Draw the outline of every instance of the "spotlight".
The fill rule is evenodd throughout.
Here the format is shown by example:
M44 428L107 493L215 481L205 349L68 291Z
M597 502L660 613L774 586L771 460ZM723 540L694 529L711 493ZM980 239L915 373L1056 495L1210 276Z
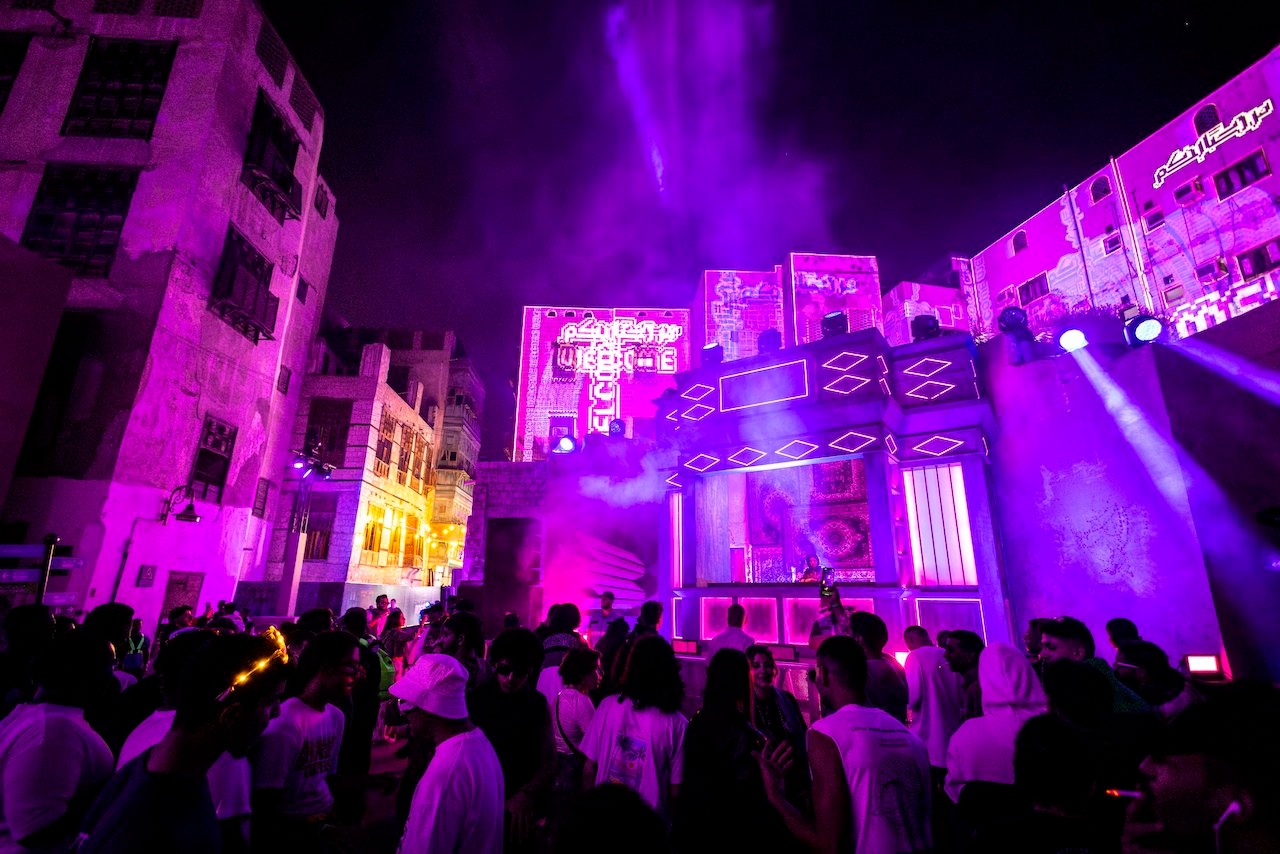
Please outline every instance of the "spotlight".
M782 349L782 336L780 331L775 328L771 328L765 330L760 333L757 340L758 346L758 352L761 354L770 354L778 352Z
M1029 324L1029 317L1025 310L1017 306L1007 306L998 317L998 327L1002 332L1011 333L1027 329Z
M921 314L911 319L910 327L913 341L915 342L939 338L943 333L938 318L932 314Z
M625 437L626 433L626 424L624 420L620 419L613 419L609 422L608 429L608 434L612 437Z
M293 469L302 469L306 463L304 458L298 457L293 462Z
M826 338L847 333L849 330L849 323L847 315L841 311L833 311L824 315L821 320L821 327L822 337Z
M1165 327L1162 321L1150 315L1140 314L1126 321L1124 332L1127 343L1132 347L1139 347L1157 340L1164 332Z
M703 366L709 366L718 365L723 362L724 354L723 347L717 343L705 345L702 352L702 362Z
M569 454L577 451L577 442L571 437L566 435L559 438L552 449L552 453L559 454Z
M1069 353L1083 348L1088 345L1088 340L1084 332L1075 328L1069 328L1062 332L1059 337L1059 344L1063 350Z

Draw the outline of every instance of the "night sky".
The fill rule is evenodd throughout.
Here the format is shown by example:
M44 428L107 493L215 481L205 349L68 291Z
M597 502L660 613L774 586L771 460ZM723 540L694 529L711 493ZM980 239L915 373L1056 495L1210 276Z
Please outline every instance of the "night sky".
M497 451L512 404L508 383L516 371L521 304L687 305L703 268L769 269L794 249L875 254L886 287L934 268L949 253L972 254L1185 109L1280 43L1280 4L1218 2L934 3L783 0L261 0L326 109L326 134L320 169L335 191L341 228L327 303L354 324L454 328L486 377L491 405L486 451Z

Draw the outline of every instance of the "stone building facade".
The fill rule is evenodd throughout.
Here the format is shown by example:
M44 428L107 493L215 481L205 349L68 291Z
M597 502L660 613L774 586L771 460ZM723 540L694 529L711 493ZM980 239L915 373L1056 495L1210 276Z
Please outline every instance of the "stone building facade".
M317 170L326 122L314 95L280 39L253 0L64 0L58 3L27 2L0 7L0 110L0 234L72 271L71 288L2 518L30 540L55 531L83 563L52 582L50 589L83 610L114 598L133 605L150 628L172 604L201 605L234 597L240 580L262 574L300 389L326 290L338 225L333 197ZM189 502L200 522L182 522Z

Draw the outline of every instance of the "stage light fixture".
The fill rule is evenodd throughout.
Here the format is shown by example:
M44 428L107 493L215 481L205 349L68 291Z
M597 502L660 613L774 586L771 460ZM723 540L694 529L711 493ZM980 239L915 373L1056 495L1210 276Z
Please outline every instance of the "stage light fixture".
M1002 332L1011 333L1028 329L1029 319L1027 312L1019 306L1008 306L999 313L998 320L998 327Z
M1139 347L1157 340L1164 332L1165 327L1163 322L1157 318L1146 314L1140 314L1126 321L1124 332L1127 343L1132 347Z
M1088 345L1088 340L1084 332L1075 328L1070 328L1063 331L1059 337L1059 344L1063 350L1069 353L1083 348Z
M724 356L724 349L719 343L712 343L704 346L702 353L702 366L712 366L719 365L723 362Z
M833 311L824 315L821 320L821 329L822 337L826 338L847 333L849 332L849 322L847 314L842 311Z
M625 437L626 433L626 422L621 419L613 419L609 422L608 429L608 434L612 437Z
M772 354L780 351L783 345L781 332L775 328L771 328L763 331L759 334L757 341L758 349L758 353L763 354Z
M561 436L552 448L552 453L559 454L569 454L575 452L578 446L576 441L571 436Z
M943 333L938 318L932 314L922 314L912 318L910 326L913 342L935 339L941 337Z

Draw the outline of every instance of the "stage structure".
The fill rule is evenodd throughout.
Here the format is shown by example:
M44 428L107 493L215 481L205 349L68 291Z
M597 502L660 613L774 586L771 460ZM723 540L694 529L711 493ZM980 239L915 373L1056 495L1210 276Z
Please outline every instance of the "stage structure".
M747 632L762 642L779 646L779 661L810 659L807 640L819 607L819 583L804 580L807 557L833 569L843 603L881 615L890 628L890 651L902 651L901 632L907 625L922 624L931 630L969 628L991 640L1008 640L1012 634L988 496L988 439L993 415L978 382L973 338L961 333L891 348L876 328L823 338L772 354L702 368L679 376L676 396L665 405L661 423L679 454L668 474L667 512L671 564L667 578L675 638L703 642L725 628L725 610L736 601L747 609Z
M558 440L565 436L578 440L592 433L609 433L611 422L623 421L628 436L634 435L636 425L651 422L656 414L656 399L674 387L675 375L691 367L690 311L686 309L639 309L526 306L524 310L520 368L518 378L514 460L521 463L544 459Z

